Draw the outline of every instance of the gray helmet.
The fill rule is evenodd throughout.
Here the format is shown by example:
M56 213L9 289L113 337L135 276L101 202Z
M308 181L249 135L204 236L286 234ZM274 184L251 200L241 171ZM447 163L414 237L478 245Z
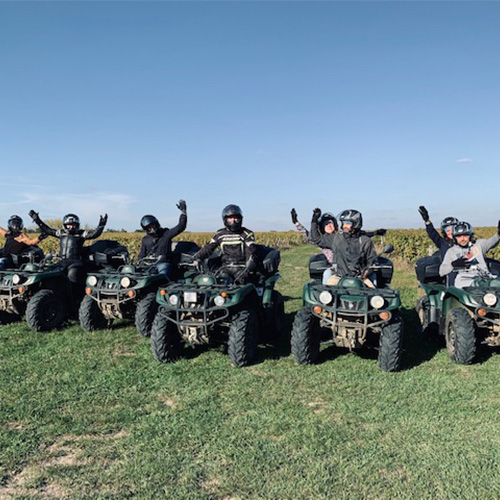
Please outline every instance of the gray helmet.
M78 216L70 213L65 215L62 220L63 226L66 229L71 233L74 233L79 230L80 226L80 221ZM70 225L74 227L68 228L68 227Z
M453 237L455 241L457 237L461 235L468 235L472 237L474 233L474 230L471 224L467 222L462 221L458 221L455 226L454 224L453 231Z
M143 230L145 230L148 235L155 236L160 228L160 225L158 220L155 216L151 215L146 215L142 217L141 222L141 226Z
M11 233L19 233L22 231L23 227L23 221L21 217L17 215L13 215L9 218L8 223L8 228Z
M336 232L338 229L338 223L336 218L332 213L326 212L320 217L319 222L320 231L324 234L324 229L327 224L331 221L333 222Z
M241 209L238 205L230 204L225 207L222 212L222 218L224 225L228 230L232 231L236 231L240 230L242 226L243 214ZM229 223L228 219L231 215L237 218Z
M359 231L362 227L363 222L362 217L362 213L357 210L351 209L347 209L349 210L345 210L339 214L338 218L341 228L343 223L351 223L353 231Z
M447 217L441 221L441 228L443 236L446 237L446 228L451 226L453 227L458 223L459 223L458 219L454 217Z

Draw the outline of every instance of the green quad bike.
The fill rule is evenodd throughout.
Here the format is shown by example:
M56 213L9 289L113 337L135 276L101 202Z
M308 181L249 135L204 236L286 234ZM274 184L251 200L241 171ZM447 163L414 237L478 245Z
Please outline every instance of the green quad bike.
M24 316L29 327L36 332L46 332L61 327L64 322L74 315L78 309L78 298L75 298L72 286L61 264L61 259L49 254L41 259L34 257L17 269L8 270L0 273L0 310L11 318L20 319ZM98 266L94 261L95 256L100 250L111 251L119 246L116 241L100 240L89 247L85 247L83 260L86 270L95 270Z
M393 372L400 369L402 350L402 321L399 314L401 302L399 292L388 287L392 279L393 265L390 260L379 256L377 262L372 268L376 276L377 288L368 288L361 279L353 277L343 277L336 286L322 284L322 272L329 267L323 253L311 257L309 268L311 281L305 284L303 292L303 308L296 313L291 334L291 350L298 364L312 364L318 361L321 344L329 344L354 350L363 346L378 347L378 362L381 369L388 372ZM392 245L387 245L381 255L394 251Z
M153 324L151 338L151 349L156 360L164 363L174 361L182 355L183 346L212 345L227 345L227 351L233 365L237 367L247 366L254 360L259 342L271 343L281 334L284 322L284 305L283 296L273 288L280 277L278 270L281 254L277 250L259 245L260 265L250 282L243 284L227 284L215 269L220 269L220 254L211 257L205 261L203 272L194 271L186 274L185 282L172 284L158 291L157 298L159 309Z
M88 332L108 327L114 319L122 319L135 320L136 329L143 337L150 337L152 324L158 308L156 300L156 292L160 286L166 286L170 280L163 274L158 273L155 265L159 258L146 257L136 263L126 262L118 268L107 269L87 276L86 295L80 304L79 315L81 327ZM186 260L191 263L192 257L200 248L195 243L175 240L172 244L172 263L175 267L173 280L181 279L186 270L185 265Z
M449 357L453 361L460 364L471 364L475 358L479 343L494 347L500 346L500 278L482 277L477 278L474 286L466 287L462 289L453 286L454 278L453 272L447 279L439 276L439 271L440 260L438 255L421 258L416 262L416 274L425 295L419 299L416 309L421 325L424 334L437 334L444 336ZM491 273L500 277L500 262L492 259L486 259Z
M21 254L10 256L12 263L10 267L0 272L0 324L10 323L20 321L25 312L26 306L26 302L14 298L10 292L14 288L19 288L19 286L15 287L12 285L18 285L20 278L19 271L29 269L40 263L44 258L44 253L38 246L32 246Z

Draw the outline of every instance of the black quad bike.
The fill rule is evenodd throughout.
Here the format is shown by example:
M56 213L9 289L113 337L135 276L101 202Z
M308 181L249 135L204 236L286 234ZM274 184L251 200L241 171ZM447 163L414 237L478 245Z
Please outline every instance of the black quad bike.
M227 345L227 351L233 365L237 367L247 366L254 360L259 342L271 342L281 334L284 321L284 303L282 295L274 289L279 277L278 270L280 259L280 251L259 245L260 265L256 273L244 284L228 284L216 270L220 268L220 260L217 256L207 259L203 273L195 271L186 275L186 282L172 284L160 289L157 295L159 309L153 324L151 336L151 346L154 357L160 362L171 362L181 357L183 345Z
M97 273L89 274L87 278L86 295L80 305L79 314L80 324L85 331L92 331L106 328L115 319L124 319L135 320L135 325L138 331L142 336L147 337L151 336L151 327L158 308L156 300L156 292L160 286L165 286L170 282L164 274L158 274L156 266L158 259L148 257L135 263L126 263L114 269L105 269ZM182 278L186 269L185 263L192 261L192 257L200 248L193 242L172 242L171 264L175 266L174 281Z
M25 315L27 324L35 332L45 332L58 328L78 310L78 298L74 296L72 285L63 269L60 258L49 254L37 262L38 258L31 258L29 262L22 264L19 269L10 270L0 273L0 311L18 319ZM123 251L124 247L120 246L117 242L105 240L99 240L89 247L85 247L84 265L87 270L97 270L100 266L100 253L107 255Z
M322 253L311 258L309 266L311 281L304 286L303 295L303 308L297 312L294 320L291 337L291 350L297 362L301 364L311 364L317 362L320 351L320 344L329 344L354 350L364 346L378 348L378 362L381 369L390 372L399 370L402 351L402 321L399 314L399 309L401 304L399 292L389 287L393 273L393 265L390 260L379 256L376 264L371 268L376 277L376 288L370 288L361 279L353 277L342 277L337 285L323 285L321 281L322 273L329 266ZM392 252L392 245L387 245L381 255Z
M460 364L469 364L474 361L479 343L492 347L500 347L500 278L478 277L472 287L458 288L453 285L455 276L454 272L445 279L439 276L439 266L441 262L438 254L419 259L416 264L416 274L425 295L420 298L417 304L416 309L424 334L437 334L444 336L449 357L453 361ZM500 262L492 259L486 259L491 273L500 277Z

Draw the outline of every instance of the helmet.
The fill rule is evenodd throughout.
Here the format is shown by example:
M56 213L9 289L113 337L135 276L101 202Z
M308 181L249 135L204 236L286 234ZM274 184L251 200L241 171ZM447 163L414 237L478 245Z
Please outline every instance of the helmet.
M454 217L447 217L441 221L441 229L444 237L445 236L446 238L446 228L450 226L454 226L458 223L459 223L458 219Z
M63 217L62 224L63 222L63 227L69 231L70 233L74 233L79 230L80 226L80 221L78 216L74 214L67 214ZM68 228L68 227L70 225L74 227Z
M362 218L362 214L358 211L353 209L349 209L345 210L339 214L338 219L342 225L342 224L347 222L352 224L352 229L356 231L361 230L363 222Z
M319 226L322 233L324 233L324 227L331 221L333 222L336 232L338 229L338 223L336 217L332 214L328 212L327 212L323 214L319 220Z
M142 217L141 221L141 225L142 229L144 229L148 235L156 236L160 227L160 226L159 222L155 216L151 215L146 215Z
M23 221L21 217L17 215L13 215L9 218L8 223L8 227L11 233L19 233L22 231L23 227Z
M467 222L459 221L454 225L453 230L453 237L456 241L456 237L462 235L468 235L472 237L473 233L474 235L474 230L471 224Z
M238 205L230 204L225 207L222 212L222 218L224 225L228 230L232 231L236 231L240 230L242 226L243 214L241 209ZM227 219L231 216L235 216L237 218L230 222Z

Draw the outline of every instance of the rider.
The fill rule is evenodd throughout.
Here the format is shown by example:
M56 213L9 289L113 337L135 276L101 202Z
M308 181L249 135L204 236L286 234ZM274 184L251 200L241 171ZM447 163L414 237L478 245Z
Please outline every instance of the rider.
M36 245L46 237L45 235L41 234L37 237L31 238L24 232L23 221L21 217L17 215L12 215L8 221L8 231L1 227L0 228L0 235L5 237L5 245L0 251L0 270L14 266L12 255L18 255L26 251L31 245Z
M377 257L372 240L366 234L362 234L362 214L356 210L344 210L338 217L342 232L322 235L319 230L319 220L321 213L320 208L314 209L311 225L311 233L312 241L323 248L330 248L333 252L333 260L336 267L335 272L328 281L328 285L336 285L342 277L357 277L363 279L367 286L374 287L373 282L367 277L370 273L370 268L375 262Z
M97 238L102 234L108 218L107 214L100 216L98 227L92 231L80 229L80 221L77 215L70 213L65 215L62 220L63 229L54 229L50 227L41 220L38 213L32 210L28 213L32 219L40 228L43 234L58 238L60 243L59 255L64 270L73 286L73 291L77 299L82 297L84 292L85 270L82 260L83 256L83 246L85 241Z
M222 212L222 219L224 224L224 228L219 229L208 243L194 255L194 262L199 268L199 261L208 257L213 253L216 248L220 246L222 254L222 268L221 276L229 282L245 283L248 279L251 272L255 271L257 267L257 254L258 248L255 242L255 237L253 232L242 226L243 216L241 208L233 203L225 207Z
M455 279L454 286L461 288L473 285L475 278L482 276L489 278L495 277L490 272L485 259L486 253L500 243L500 222L499 220L497 233L488 239L475 239L473 227L467 222L458 222L453 229L453 234L454 244L446 253L438 272L442 276L447 276L454 272L457 273Z
M185 200L179 200L177 207L181 212L178 225L171 229L161 227L157 218L152 215L146 215L141 218L141 227L148 233L142 238L141 246L138 258L142 259L146 257L155 257L159 259L155 264L158 273L164 274L170 279L174 269L171 263L172 243L172 239L184 231L187 225L187 206Z
M454 245L453 232L453 228L459 221L454 217L446 217L441 223L442 237L438 232L430 220L428 211L425 206L420 206L418 210L426 226L426 231L429 237L439 249L441 260L443 259L448 249Z

